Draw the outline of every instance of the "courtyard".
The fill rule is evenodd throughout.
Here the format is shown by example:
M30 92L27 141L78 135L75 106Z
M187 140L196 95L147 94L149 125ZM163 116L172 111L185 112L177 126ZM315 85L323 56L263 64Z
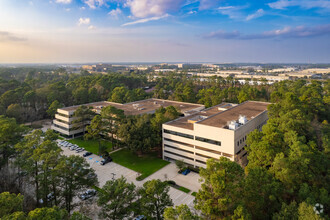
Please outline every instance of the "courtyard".
M200 177L197 173L191 172L185 176L177 172L176 164L164 161L163 167L150 175L144 179L140 181L136 180L140 173L119 164L115 162L111 162L102 166L100 162L102 158L94 154L93 154L85 158L86 160L95 171L98 177L99 183L101 188L108 180L120 178L119 177L123 176L130 182L134 183L137 187L141 187L146 181L154 179L159 179L163 181L169 180L173 180L179 185L184 187L190 190L190 192L186 193L177 189L170 187L169 195L173 201L174 205L186 204L193 209L194 205L194 201L195 197L190 193L197 192L200 188L201 184L199 181ZM82 155L86 151L77 153L74 151L70 151L68 148L62 147L64 155ZM114 160L115 161L118 154L116 152L111 155ZM126 151L122 151L125 153L122 155L125 155ZM119 160L123 160L121 157ZM152 166L152 163L149 165ZM162 161L164 160L158 159Z

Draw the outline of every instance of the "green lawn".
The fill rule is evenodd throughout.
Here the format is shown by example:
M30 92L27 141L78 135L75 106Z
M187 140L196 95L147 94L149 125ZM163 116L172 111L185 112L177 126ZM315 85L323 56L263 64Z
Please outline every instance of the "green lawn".
M139 157L137 155L126 149L122 149L122 150L112 153L111 156L114 162L137 172L141 173L141 176L137 180L141 180L147 177L162 168L168 164L170 163L159 158L157 158L155 153L152 153Z
M190 193L188 192L192 191L182 186L179 186L177 189L182 191L186 193Z
M77 144L79 147L83 147L86 151L92 152L93 154L97 154L99 148L98 141L94 140L85 140L82 138L75 138L77 139L66 140L69 142L73 144ZM101 140L101 145L103 145L107 147L107 151L111 151L112 150L112 146L111 142L103 140Z

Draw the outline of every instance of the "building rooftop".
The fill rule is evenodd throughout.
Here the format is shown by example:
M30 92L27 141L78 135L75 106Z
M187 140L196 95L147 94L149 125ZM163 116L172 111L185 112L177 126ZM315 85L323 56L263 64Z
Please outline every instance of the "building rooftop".
M191 111L188 113L192 113L191 115L174 120L167 123L165 124L182 128L193 130L193 123L195 123L201 120L203 120L218 113L222 112L235 106L236 106L236 104L226 103L222 103L220 104L201 111Z
M241 115L246 117L248 121L252 119L267 110L267 106L271 103L261 102L251 101L247 101L245 102L240 104L227 110L214 115L209 117L208 118L197 123L210 126L216 127L223 128L227 127L229 121L237 121Z
M128 103L124 104L117 103L105 101L85 104L83 105L94 107L92 108L96 110L100 110L104 107L109 106L113 106L119 109L122 109L126 115L135 115L148 113L152 113L157 109L161 107L165 108L169 106L173 106L179 109L181 113L183 113L196 110L198 108L204 107L204 105L196 104L166 100L152 98L150 99L142 100ZM80 105L76 105L78 106L73 106L61 108L61 110L68 111L73 111L77 109Z
M260 114L267 110L267 106L271 103L262 102L248 101L240 104L222 103L216 106L206 109L194 114L171 121L165 124L169 125L182 128L192 130L194 129L194 123L195 123L221 128L228 128L228 122L233 121L237 121L241 115L246 117L247 120L250 120Z

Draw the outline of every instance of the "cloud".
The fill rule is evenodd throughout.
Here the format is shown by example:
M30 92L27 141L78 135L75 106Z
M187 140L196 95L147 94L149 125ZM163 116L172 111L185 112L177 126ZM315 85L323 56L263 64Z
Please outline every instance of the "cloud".
M69 4L73 1L71 0L55 0L56 3L67 4Z
M198 1L200 2L199 6L199 10L205 10L213 7L217 5L217 3L221 1L222 0L202 0Z
M330 9L330 1L328 0L291 0L293 1L287 0L281 0L271 3L269 3L268 6L274 9L285 9L289 7L293 7L295 6L300 7L305 9L318 8L323 8Z
M244 19L244 17L241 11L241 10L246 8L247 6L248 5L244 5L242 6L232 6L218 7L218 10L221 14L226 15L230 18L233 19Z
M3 41L25 41L28 39L24 38L18 37L13 34L9 32L4 31L0 31L0 42Z
M90 18L79 18L78 24L79 26L84 25L89 25L90 23Z
M153 17L140 19L135 21L126 23L121 26L123 26L136 25L134 24L145 23L151 21L159 20L165 18L169 16L170 15L166 14L162 16L160 16L156 17L158 16Z
M88 5L91 9L97 9L95 8L103 5L104 5L105 1L104 3L104 0L84 0L84 3Z
M143 18L152 16L155 17L159 17L164 15L171 11L175 11L178 10L184 1L185 0L128 0L124 6L129 7L131 12L134 17L139 18Z
M265 11L262 9L257 10L255 13L254 13L247 16L246 19L247 21L261 17L265 14Z
M275 30L263 32L264 33L254 34L243 34L238 31L228 32L221 30L209 33L210 34L204 35L204 38L209 39L211 38L216 39L225 39L248 40L260 39L283 38L294 38L313 37L325 35L329 35L330 33L330 24L326 24L328 25L323 25L311 27L300 26L294 27L286 27L282 29Z
M87 28L90 30L95 30L97 28L95 26L91 25Z
M118 19L118 16L122 14L122 10L118 8L116 9L111 10L108 14L113 17L117 19Z
M225 7L221 7L217 8L220 10L224 10L233 9L236 7L232 6L223 6Z

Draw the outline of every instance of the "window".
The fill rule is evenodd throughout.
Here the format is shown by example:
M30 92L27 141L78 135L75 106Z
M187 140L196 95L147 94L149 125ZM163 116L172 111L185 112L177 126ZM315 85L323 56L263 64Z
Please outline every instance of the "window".
M178 154L164 150L164 152L170 154L180 157L190 160L194 161L193 160L193 158L191 158Z
M61 129L66 131L70 131L70 129L60 126L56 124L53 124L53 126L54 126Z
M223 153L223 156L231 158L233 157L233 155L225 153Z
M67 115L60 113L57 112L57 114L63 117L69 118L71 116Z
M209 149L197 146L195 146L195 148L201 150L213 153L221 155L221 152Z
M221 146L221 142L219 141L217 141L209 139L196 136L195 139L196 140L203 142L204 142L216 145Z
M164 133L166 133L182 137L192 139L194 139L194 136L192 135L190 135L178 132L172 131L165 129L164 128Z
M71 122L67 122L60 119L56 119L56 121L60 121L59 122L71 125L73 123Z
M196 153L197 156L203 157L207 159L213 158L202 154Z
M190 144L184 143L179 141L173 140L166 138L163 139L166 141L167 141L179 144L194 148L194 146Z
M193 152L179 148L168 145L165 144L164 147L170 148L181 151L188 153L193 154Z
M198 160L195 161L201 163L203 164L206 164L206 162Z

